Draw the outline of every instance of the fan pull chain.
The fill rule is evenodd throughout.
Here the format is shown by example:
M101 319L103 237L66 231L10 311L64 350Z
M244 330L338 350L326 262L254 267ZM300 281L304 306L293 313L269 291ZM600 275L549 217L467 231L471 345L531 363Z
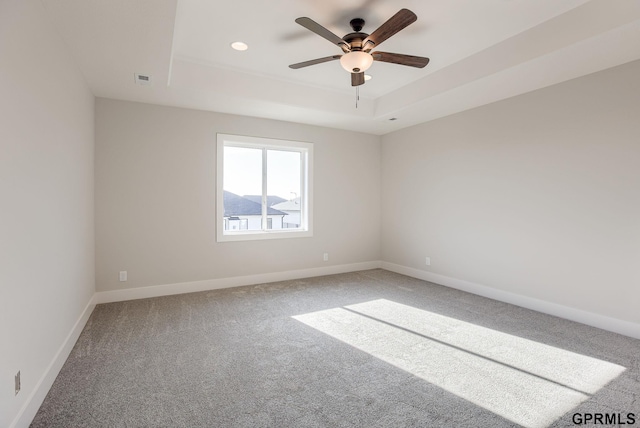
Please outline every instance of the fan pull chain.
M359 94L359 86L356 86L356 103L355 107L358 108Z

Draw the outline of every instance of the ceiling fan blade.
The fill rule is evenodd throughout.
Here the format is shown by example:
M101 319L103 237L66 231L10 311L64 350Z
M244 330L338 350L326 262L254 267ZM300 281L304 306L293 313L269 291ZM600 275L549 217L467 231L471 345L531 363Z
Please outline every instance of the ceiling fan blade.
M313 32L324 38L332 43L337 45L343 49L346 52L350 50L350 46L341 38L322 26L311 19L307 17L300 17L295 20L295 22Z
M417 16L411 11L407 9L402 9L384 23L364 40L362 45L365 51L370 51L373 47L370 43L368 47L367 42L373 42L374 46L378 46L387 39L408 26L417 20Z
M365 83L365 74L364 72L361 72L357 73L351 73L351 85L354 86L359 86Z
M341 58L341 55L332 55L334 56L325 57L293 64L289 65L289 67L293 69L297 69L313 65L331 61L336 60Z
M429 58L409 55L395 53L383 52L373 52L372 55L374 60L378 61L391 63L408 66L419 68L424 68L429 62Z

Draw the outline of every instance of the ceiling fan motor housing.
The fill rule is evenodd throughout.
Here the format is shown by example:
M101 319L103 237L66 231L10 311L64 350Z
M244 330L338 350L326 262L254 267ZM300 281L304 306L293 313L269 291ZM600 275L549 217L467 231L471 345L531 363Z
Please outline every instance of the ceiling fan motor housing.
M362 50L363 46L363 41L368 37L368 33L357 32L353 32L343 36L343 40L349 44L351 48L351 51L358 51Z

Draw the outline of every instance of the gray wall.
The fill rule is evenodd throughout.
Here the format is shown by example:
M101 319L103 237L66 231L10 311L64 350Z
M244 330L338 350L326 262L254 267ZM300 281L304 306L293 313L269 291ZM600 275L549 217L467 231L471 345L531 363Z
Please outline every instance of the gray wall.
M27 400L37 385L48 374L55 375L48 369L61 346L87 306L94 292L93 159L93 97L55 30L50 25L41 2L34 0L3 0L0 4L0 300L0 426L8 428L26 402L35 403L35 411L45 395L38 395L32 400ZM22 388L18 396L14 395L13 380L17 370L21 370Z
M96 290L101 291L232 277L380 260L380 138L375 136L270 120L111 100L98 98L96 102ZM314 143L314 236L309 238L217 243L215 233L216 155L216 133L224 133L303 141ZM128 282L119 282L117 273L122 270L128 271ZM330 252L330 262L323 262L323 252Z
M383 136L382 163L382 254L385 261L572 307L632 322L640 322L640 161L640 61L629 64ZM431 257L431 267L425 265L425 256Z

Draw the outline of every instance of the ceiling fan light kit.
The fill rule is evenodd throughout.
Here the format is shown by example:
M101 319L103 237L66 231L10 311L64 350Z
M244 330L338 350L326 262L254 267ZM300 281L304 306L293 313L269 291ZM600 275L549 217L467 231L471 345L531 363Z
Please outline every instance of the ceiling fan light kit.
M383 24L371 34L361 32L366 22L360 18L356 18L349 21L353 31L341 38L319 24L307 17L302 17L294 20L300 25L317 34L342 49L344 55L335 55L289 65L292 70L339 59L342 67L351 74L351 85L357 87L365 83L365 77L364 72L369 69L374 61L378 61L420 68L424 68L428 63L430 58L402 54L383 52L370 52L373 48L378 46L384 41L416 21L417 17L413 12L407 9L402 9Z
M370 68L374 60L371 54L361 51L352 51L341 56L340 61L341 65L347 72L354 73L364 72Z

